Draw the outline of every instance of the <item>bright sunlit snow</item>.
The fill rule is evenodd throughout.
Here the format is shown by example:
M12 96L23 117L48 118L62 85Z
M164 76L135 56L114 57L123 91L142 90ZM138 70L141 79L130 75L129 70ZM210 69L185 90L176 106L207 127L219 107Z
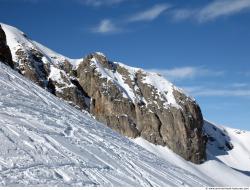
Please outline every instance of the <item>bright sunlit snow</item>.
M211 123L206 120L204 126L207 133L213 137L213 142L208 142L207 147L207 151L208 159L204 164L198 165L188 162L181 157L172 152L171 150L166 147L163 147L159 145L155 145L141 138L138 138L133 141L140 145L149 151L162 158L200 177L210 183L214 186L250 186L250 146L249 148L250 140L250 132L224 127L218 126ZM230 140L234 147L232 150L228 150L226 151L221 149L222 145L225 144L225 139Z
M0 185L17 186L15 185L36 186L44 185L47 186L55 185L66 186L202 186L211 184L183 169L161 159L96 121L83 113L68 105L43 89L37 86L0 62L0 135L1 139L0 154Z

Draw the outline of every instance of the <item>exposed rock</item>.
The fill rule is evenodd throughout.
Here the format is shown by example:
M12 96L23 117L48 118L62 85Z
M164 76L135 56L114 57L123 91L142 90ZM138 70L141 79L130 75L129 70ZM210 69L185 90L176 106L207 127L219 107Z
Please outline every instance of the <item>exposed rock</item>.
M202 162L206 158L205 149L205 139L202 132L203 120L199 106L190 98L176 88L173 88L173 95L178 103L177 107L170 104L166 107L165 104L168 100L164 100L162 94L153 86L145 82L144 78L147 77L147 73L139 69L133 73L121 65L110 62L102 55L96 53L87 56L79 66L77 70L77 76L80 84L84 90L92 99L90 109L90 113L94 115L101 122L105 123L113 129L124 135L134 138L140 136L153 143L169 147L175 152L186 159L196 163ZM128 96L124 96L127 92L122 86L117 84L120 79L114 79L121 77L126 85L128 85L135 97L134 101ZM133 77L129 76L134 73Z
M50 68L50 73L48 77L49 79L49 84L48 88L53 89L51 92L58 97L63 99L64 100L65 100L72 105L80 109L84 109L88 111L89 109L89 105L90 99L83 89L79 84L78 80L74 78L70 77L71 73L70 70L67 74L67 70L65 71L61 69L64 68L63 64L59 66L57 65L51 65ZM65 67L67 67L68 61L65 61Z
M42 59L43 55L43 54L36 49L32 48L29 50L28 51L20 47L18 50L17 48L16 55L14 56L18 57L17 70L23 75L34 82L40 86L46 89L48 81L47 78L49 71L49 67L48 63L44 63Z
M228 149L231 150L234 148L233 144L230 142L226 141L225 144Z
M6 64L13 68L14 68L14 65L12 61L12 58L10 50L6 42L6 37L5 33L2 28L0 24L0 61L1 61Z
M55 95L80 109L84 109L88 110L89 106L89 98L78 83L78 81L74 79L74 72L72 69L72 65L67 59L62 56L54 54L54 52L50 55L44 53L47 49L39 44L29 39L26 34L13 27L7 25L3 25L2 35L1 35L4 40L6 35L11 42L12 55L14 61L16 65L16 70L23 75L35 83L42 87L46 89ZM3 51L0 51L6 57L7 54ZM11 35L14 33L16 35Z
M94 53L87 56L82 60L72 60L49 50L41 45L30 40L21 32L17 39L21 39L22 43L17 42L16 46L10 48L13 50L12 54L17 65L19 72L42 87L80 109L87 110L97 119L121 134L133 138L140 136L149 141L155 144L167 146L182 157L195 163L202 163L206 157L205 151L206 139L202 132L203 118L199 107L194 100L187 96L179 89L175 87L161 76L153 73L148 73L140 69L133 68L122 64L109 61L106 56L100 53ZM16 29L5 25L5 30L9 32Z
M227 130L223 127L221 126L217 126L207 121L204 121L204 124L203 129L207 136L207 144L206 148L209 152L213 152L215 154L213 155L209 155L211 160L211 156L223 155L228 154L228 151L233 149L234 147L234 146L230 137L228 134Z

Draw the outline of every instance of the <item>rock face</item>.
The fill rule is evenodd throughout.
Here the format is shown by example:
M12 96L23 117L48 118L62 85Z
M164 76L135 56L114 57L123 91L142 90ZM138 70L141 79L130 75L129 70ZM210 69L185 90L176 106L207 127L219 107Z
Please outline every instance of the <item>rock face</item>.
M7 45L6 41L6 37L5 33L2 28L0 24L0 61L1 61L13 68L14 68L14 65L13 65L11 53L9 47Z
M206 147L205 138L202 131L203 119L200 108L195 101L162 77L155 73L146 72L141 69L134 68L118 63L109 61L106 56L101 53L93 53L87 56L83 59L73 60L58 54L35 42L29 39L20 31L10 26L4 25L3 29L7 35L7 43L9 42L13 59L19 72L42 87L80 109L84 109L90 113L98 120L123 135L133 138L140 136L152 143L160 145L167 146L187 160L197 163L201 163L206 157L205 151Z
M89 99L83 91L79 85L77 85L77 81L72 77L72 64L68 61L69 59L56 53L29 39L26 34L13 27L3 24L2 24L5 34L6 32L7 40L9 43L14 64L16 65L16 70L20 73L40 86L46 89L58 97L63 99L69 103L76 106L81 109L88 109Z
M98 120L106 124L123 135L134 138L140 136L152 143L167 146L186 159L199 164L205 157L205 141L202 134L203 118L199 107L196 103L177 88L157 74L153 73L148 73L140 69L133 68L117 63L110 62L105 56L99 53L94 53L84 58L77 68L77 78L81 86L91 99L90 109L90 113L94 115Z

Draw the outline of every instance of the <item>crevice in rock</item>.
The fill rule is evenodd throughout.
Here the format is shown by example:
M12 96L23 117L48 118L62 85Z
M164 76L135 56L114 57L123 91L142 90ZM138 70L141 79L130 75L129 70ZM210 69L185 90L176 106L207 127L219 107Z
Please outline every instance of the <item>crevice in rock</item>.
M84 97L89 98L91 97L87 94L86 90L85 92L84 90L81 85L80 85L78 80L74 79L69 80L73 83L71 84L74 84L77 88L84 96Z

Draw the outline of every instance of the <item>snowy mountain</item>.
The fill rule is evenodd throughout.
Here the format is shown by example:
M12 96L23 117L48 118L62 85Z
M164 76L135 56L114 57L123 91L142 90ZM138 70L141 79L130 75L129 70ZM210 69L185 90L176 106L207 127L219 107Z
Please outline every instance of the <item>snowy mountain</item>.
M99 52L93 53L81 59L71 59L55 52L28 38L26 34L11 26L0 24L0 133L1 137L0 154L0 186L250 186L250 132L219 126L203 120L199 106L193 98L189 97L167 80L155 73L149 73L137 68L133 68L117 62L112 62L103 54Z
M179 167L161 159L108 128L87 115L70 106L31 82L4 64L0 63L0 134L1 138L0 155L0 186L49 186L53 185L66 186L200 186L211 185L204 180Z
M5 24L1 24L3 36L6 35L6 43L10 49L13 62L15 69L24 76L53 94L79 109L87 111L99 121L123 135L132 138L141 137L152 143L169 147L171 149L182 157L195 163L201 163L206 159L205 144L205 137L202 131L203 123L203 119L201 111L198 105L193 98L189 97L178 88L158 74L147 72L142 69L135 68L127 66L121 63L111 61L103 54L99 52L92 53L81 59L71 59L56 53L31 39L19 29Z

